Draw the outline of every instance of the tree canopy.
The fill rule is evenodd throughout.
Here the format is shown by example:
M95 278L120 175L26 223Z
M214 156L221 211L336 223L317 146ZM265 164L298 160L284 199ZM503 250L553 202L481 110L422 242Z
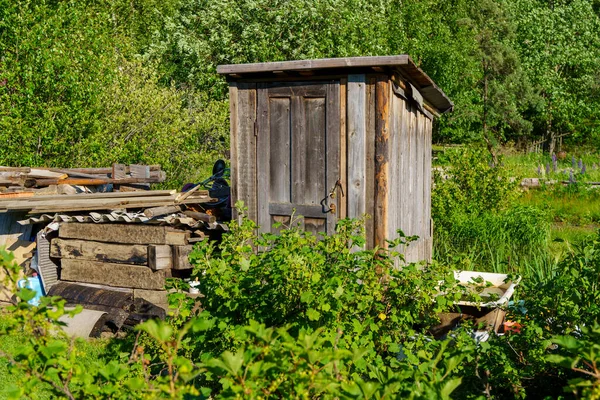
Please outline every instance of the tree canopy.
M223 153L228 147L228 110L226 81L215 73L217 64L348 56L409 54L455 102L455 111L439 120L434 134L437 141L460 143L485 140L492 146L510 141L523 143L546 138L551 145L558 135L568 135L573 143L596 143L600 138L600 2L596 0L451 0L418 0L409 2L382 0L114 0L0 0L0 160L2 164L67 166L105 164L116 161L162 163L177 183L195 178L194 164L202 161L202 154Z

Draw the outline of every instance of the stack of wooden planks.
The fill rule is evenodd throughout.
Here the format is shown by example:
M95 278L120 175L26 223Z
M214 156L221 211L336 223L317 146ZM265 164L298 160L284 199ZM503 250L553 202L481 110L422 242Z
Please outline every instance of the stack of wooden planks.
M191 239L193 233L189 230L177 229L167 226L153 226L137 224L111 224L65 223L60 225L57 238L51 240L50 256L60 260L59 281L101 285L106 288L131 292L134 298L144 299L163 308L167 308L167 293L164 288L166 277L180 276L191 273L192 267L188 259L193 246Z
M47 187L62 185L90 187L112 185L111 190L121 190L125 191L149 189L149 184L163 182L166 178L165 172L161 170L159 165L144 165L132 164L128 166L121 164L113 164L112 167L104 168L42 168L20 167L0 167L0 197L26 197L41 189L48 192Z
M122 192L92 193L84 193L68 195L57 195L33 194L17 198L10 197L6 198L0 195L0 212L21 211L26 211L33 214L60 212L69 212L99 210L128 209L135 209L159 207L208 203L214 201L209 195L207 191L197 191L184 198L174 190L150 190L146 191Z

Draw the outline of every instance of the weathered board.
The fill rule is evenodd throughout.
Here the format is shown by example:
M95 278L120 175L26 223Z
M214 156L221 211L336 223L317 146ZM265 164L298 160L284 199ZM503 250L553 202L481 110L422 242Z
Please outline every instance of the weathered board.
M193 267L189 260L189 255L192 251L194 246L192 245L185 246L172 246L172 268L176 270L183 270L192 269Z
M77 259L127 264L144 265L148 265L148 247L144 245L126 245L83 240L68 240L58 238L51 240L50 256L65 259Z
M366 187L367 181L366 177L367 163L367 109L366 100L367 86L365 73L357 75L349 75L348 79L347 104L347 161L349 166L351 166L348 170L348 181L347 198L348 217L353 218L361 218L367 211L366 206L367 196Z
M72 223L61 224L58 235L62 238L79 239L113 243L142 244L156 244L185 245L189 236L189 232L172 230L172 228L161 226L154 226L127 224L111 224L107 226L100 224Z
M107 263L95 261L81 260L63 259L61 263L61 272L60 277L62 281L67 281L99 284L111 286L142 289L157 290L164 289L166 275L165 270L152 271L148 266L129 265L125 264Z
M390 167L390 190L389 194L390 206L389 224L387 234L392 239L397 236L396 231L401 230L407 235L416 235L419 239L399 250L403 252L407 262L412 262L431 259L432 236L431 225L431 120L414 105L409 98L403 97L395 93L391 100L391 125L390 152L391 156Z
M231 138L230 146L232 163L235 167L231 170L232 193L231 191L232 205L241 200L247 208L247 215L251 220L257 221L257 197L256 136L256 84L237 83L230 86L230 109L232 121L230 126Z
M143 299L158 306L160 306L164 308L168 308L168 297L167 299L168 292L165 290L153 290L137 289L133 289L133 295L134 299Z
M167 245L150 245L147 247L148 259L148 266L153 270L159 270L171 268L173 264L172 259L172 251L171 246Z

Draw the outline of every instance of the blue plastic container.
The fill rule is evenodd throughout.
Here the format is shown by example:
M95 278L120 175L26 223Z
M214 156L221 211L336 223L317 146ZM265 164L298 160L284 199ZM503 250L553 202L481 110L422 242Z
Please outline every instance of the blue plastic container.
M35 306L39 305L41 297L44 295L41 280L37 273L34 273L31 277L19 280L16 285L20 288L27 288L36 292L36 294L34 298L28 301L28 303Z

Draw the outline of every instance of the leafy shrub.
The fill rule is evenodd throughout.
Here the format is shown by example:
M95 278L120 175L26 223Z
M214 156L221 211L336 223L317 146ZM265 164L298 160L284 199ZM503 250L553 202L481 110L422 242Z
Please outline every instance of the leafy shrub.
M445 166L442 172L434 170L434 186L432 194L432 213L438 227L446 228L454 214L463 214L471 216L477 216L484 213L497 212L507 209L519 195L518 184L518 178L509 176L509 170L502 165L493 165L490 155L482 148L475 147L449 151L448 158L449 165Z
M426 327L437 322L433 313L446 309L453 299L459 297L451 270L438 264L426 266L408 265L399 270L394 268L393 255L377 250L352 250L364 244L364 237L360 236L361 224L356 221L339 221L336 235L320 237L296 228L284 230L279 236L271 234L257 236L252 232L256 227L251 221L245 220L240 227L234 225L231 233L216 247L211 243L201 243L191 257L200 280L200 290L206 297L202 303L205 310L232 326L248 324L252 320L276 327L291 324L295 330L305 329L311 331L319 328L333 338L343 333L337 340L339 347L344 349L372 347L367 362L375 362L379 358L397 352L400 341L415 334L414 324L420 323ZM440 291L446 292L446 297L437 297ZM405 243L402 235L396 244Z
M578 337L563 335L555 336L551 341L561 349L556 354L552 354L547 357L548 361L578 373L578 376L568 381L568 386L564 388L566 392L571 392L576 396L581 395L581 398L597 399L600 398L600 326L597 322L591 327L581 326Z
M38 308L25 303L31 294L25 289L18 294L19 301L9 308L4 334L28 328L29 342L11 354L5 353L14 371L26 372L20 382L30 381L21 387L11 386L10 396L18 398L40 382L46 382L54 396L73 398L183 398L188 395L211 395L221 398L296 398L308 396L327 398L369 398L387 396L447 399L460 383L461 361L471 352L468 346L457 347L452 341L430 342L417 333L437 322L434 313L446 309L460 294L449 270L440 266L407 266L400 271L394 269L393 253L352 249L363 244L362 223L342 220L335 235L319 238L295 228L282 231L281 236L267 235L256 237L253 222L245 220L240 227L232 223L231 232L217 248L211 244L202 244L192 257L202 278L202 311L176 293L172 297L181 307L169 322L148 321L137 327L140 332L121 355L107 362L100 360L84 368L78 363L76 346L60 332L58 319L64 312L64 299L46 298ZM391 245L404 243L402 236Z
M434 239L434 253L437 260L451 264L460 259L461 268L516 273L538 280L553 275L554 263L548 251L550 236L550 215L544 210L531 206L521 206L515 202L520 195L517 178L509 176L508 170L501 165L497 166L490 165L490 158L483 149L466 149L449 153L448 160L450 164L443 173L437 172L435 176L435 185L432 195L432 213L435 224Z
M118 349L91 363L82 364L78 342L62 337L56 318L65 312L63 299L45 298L39 308L25 303L33 294L24 289L17 294L18 300L3 317L2 334L23 333L27 339L19 347L2 353L19 382L4 392L14 399L36 390L43 381L53 397L84 398L187 398L191 396L221 398L337 398L344 399L391 398L435 399L488 397L492 398L557 397L565 389L591 396L598 387L592 364L596 353L598 309L598 238L577 249L560 266L564 272L553 280L534 284L524 279L519 294L523 302L507 307L507 318L517 328L476 345L468 332L475 328L467 322L443 341L430 340L425 328L435 322L435 312L445 310L460 295L446 266L407 266L399 271L393 269L392 252L357 250L364 241L357 221L342 221L335 236L318 238L294 228L282 231L281 236L255 236L253 223L244 219L242 226L231 225L231 234L218 246L202 244L193 255L203 287L202 309L180 293L174 293L171 300L180 306L168 321L148 321L140 325L137 334L116 345ZM2 267L17 271L7 254L0 252Z

